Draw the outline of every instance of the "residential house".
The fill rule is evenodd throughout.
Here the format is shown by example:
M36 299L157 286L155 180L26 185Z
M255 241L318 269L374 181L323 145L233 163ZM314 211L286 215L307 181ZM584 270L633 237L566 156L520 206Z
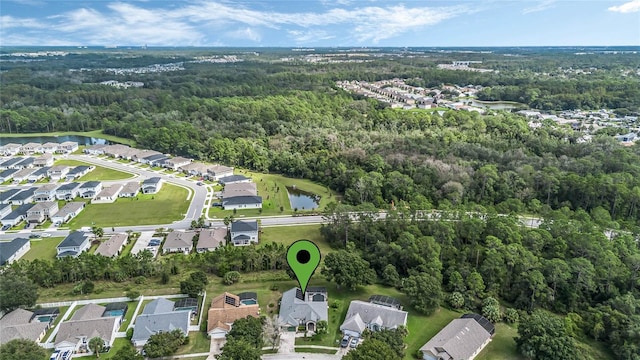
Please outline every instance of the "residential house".
M159 177L153 177L147 179L143 181L142 186L142 192L145 194L153 194L158 192L162 186L163 180Z
M5 161L1 164L0 169L4 170L9 169L14 169L18 170L19 168L15 166L25 159L26 158L20 157L14 157L16 158L12 158Z
M230 235L230 240L235 246L239 246L248 245L252 243L258 243L259 231L258 224L256 220L250 221L240 221L235 221L231 224Z
M625 134L616 136L616 139L620 142L633 142L637 140L638 138L637 134L633 133L627 133L629 134Z
M85 202L69 202L62 207L55 215L51 216L52 223L57 224L61 224L66 222L77 216L84 208L86 204Z
M27 180L29 175L36 171L36 169L34 168L24 168L17 171L17 172L13 174L13 181L17 183L19 183Z
M96 255L100 255L108 257L115 257L119 255L126 244L129 236L125 233L119 233L113 235L106 241L101 243L98 247L95 252Z
M27 179L30 183L36 182L46 177L50 167L43 167L39 168L28 176Z
M61 179L69 172L70 168L70 167L62 165L55 165L57 166L52 166L47 173L47 175L51 180L56 181L60 180Z
M120 184L114 184L104 188L95 198L91 203L111 203L115 201L118 197L118 195L124 186Z
M225 185L221 195L222 198L229 198L237 196L257 196L257 187L256 183L252 182L246 183L236 183Z
M0 204L10 204L10 199L22 190L15 188L14 189L10 189L0 193Z
M56 199L61 200L71 200L79 196L80 187L81 185L80 183L72 182L73 183L68 183L62 185L56 189Z
M132 149L128 146L119 144L115 144L113 145L109 145L102 148L103 153L111 157L118 158L126 158L126 154ZM130 158L127 159L130 160Z
M20 149L20 152L25 155L29 155L37 153L43 153L42 144L33 142L28 142L30 143L23 144Z
M54 214L58 212L58 201L47 201L45 202L39 202L31 207L27 212L27 222L32 223L40 224L44 222L47 218L51 218Z
M11 213L12 209L11 205L7 204L0 204L0 219L7 215Z
M222 178L226 178L234 176L233 175L234 168L221 165L214 165L207 168L207 172L206 174L208 178L214 181L218 181Z
M16 169L21 169L30 168L34 166L33 164L35 160L35 158L31 157L28 157L24 158L19 162L12 166Z
M0 242L0 266L11 263L19 259L30 250L30 243L29 239L23 238L15 238L10 241L6 241Z
M236 320L242 319L248 316L257 317L260 315L260 308L257 301L257 293L243 293L236 295L226 292L212 299L211 306L208 311L207 332L212 339L220 339L225 338L227 334Z
M86 147L83 151L85 154L94 155L103 155L104 153L104 149L108 147L108 145L104 144L97 144L90 146Z
M141 185L137 182L129 182L125 184L123 188L118 195L120 197L135 197L140 191Z
M163 247L163 253L173 253L180 252L186 254L190 253L193 248L193 240L196 235L196 231L176 231L174 230L168 234L165 240Z
M0 182L5 182L13 179L14 174L18 172L20 170L16 169L7 169L5 170L0 172Z
M141 315L138 315L135 321L134 331L131 340L135 347L140 347L144 346L150 337L155 334L162 332L168 332L179 328L185 336L188 335L191 311L174 311L174 302L163 298L158 298L148 303L145 307Z
M177 170L181 167L190 164L192 161L192 159L181 157L176 157L165 160L162 166L173 170Z
M453 320L418 350L422 352L424 360L471 360L475 358L490 341L495 331L494 325L480 315L474 314L466 314L461 318Z
M131 159L140 163L146 164L150 164L149 160L145 160L145 158L148 158L156 155L160 155L164 157L165 157L163 154L157 151L151 150L146 150L132 149Z
M401 326L407 326L407 312L392 307L356 300L351 302L344 321L340 328L344 335L360 338L364 330L377 331L388 329L395 329Z
M199 234L196 251L200 253L208 251L213 251L220 246L223 246L226 242L227 229L223 227L217 227L219 228L205 229L201 230Z
M39 157L34 160L33 165L37 167L53 166L54 160L53 155L49 153L45 153Z
M306 331L312 332L316 331L316 323L323 320L328 322L328 299L326 289L321 287L308 287L304 295L300 288L293 288L283 293L280 306L280 310L278 320L280 327L285 328L289 331L297 331L297 328L303 326Z
M4 217L0 221L4 227L5 226L9 225L13 227L17 225L27 218L27 211L34 205L30 204L24 204L15 209L10 213Z
M69 256L76 257L81 253L89 249L91 244L89 238L88 234L78 231L74 231L67 236L57 247L57 258L61 258Z
M197 176L202 177L206 175L207 175L207 170L209 166L206 164L198 162L191 162L190 164L179 167L179 170L190 176Z
M20 144L11 143L1 146L0 149L0 155L9 156L13 156L19 153L21 146Z
M42 147L43 153L48 154L52 154L56 152L59 146L59 144L58 143L48 142L42 145Z
M89 198L93 199L102 189L102 183L98 181L90 181L83 183L79 188L79 195L83 198Z
M71 153L76 151L80 148L77 142L67 141L62 143L58 146L58 147L56 151L58 153Z
M251 178L246 177L242 175L229 175L231 176L227 176L219 178L217 180L220 184L224 185L236 183L243 183L252 182Z
M32 321L34 313L33 312L18 308L9 313L5 314L0 321L0 345L6 344L8 342L15 339L24 339L32 341L39 342L43 339L49 326L49 322Z
M227 198L223 198L222 203L223 209L228 210L232 210L236 209L240 210L249 209L258 209L262 208L262 197L258 196L250 196L235 196Z
M59 186L56 184L44 184L36 189L34 196L34 201L38 202L47 201L52 201L56 199L56 191Z
M169 160L169 157L162 154L153 154L155 155L150 155L143 158L138 161L144 164L147 164L153 167L163 165L166 160Z
M35 192L38 189L34 187L20 192L15 195L10 199L10 203L13 205L22 205L32 203L34 198Z
M95 168L96 167L90 166L77 166L69 170L65 176L66 181L72 181L81 177L85 175L89 172Z
M120 325L120 317L102 316L105 307L93 304L89 304L76 311L70 320L62 322L59 326L57 334L55 338L55 349L61 352L82 353L92 354L88 346L89 340L95 337L101 337L106 347L112 347Z

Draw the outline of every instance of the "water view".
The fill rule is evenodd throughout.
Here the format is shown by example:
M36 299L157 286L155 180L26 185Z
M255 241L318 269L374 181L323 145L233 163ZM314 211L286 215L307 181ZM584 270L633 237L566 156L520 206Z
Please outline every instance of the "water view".
M309 210L319 208L320 196L308 192L302 191L294 187L287 187L288 195L292 209L305 210Z
M39 136L17 137L0 137L0 146L10 143L25 144L31 142L39 143L43 144L47 142L61 143L67 141L71 141L76 142L80 145L112 144L113 142L100 138L96 138L83 136L79 135L65 135L61 136Z

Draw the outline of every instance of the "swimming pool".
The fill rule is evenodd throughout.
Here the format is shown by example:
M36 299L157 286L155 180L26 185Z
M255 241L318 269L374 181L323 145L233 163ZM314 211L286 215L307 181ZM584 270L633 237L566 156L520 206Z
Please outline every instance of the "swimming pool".
M103 316L106 317L112 317L123 316L124 314L124 310L122 309L117 309L119 310L114 310L106 311Z
M257 304L257 301L252 299L248 299L244 300L240 300L241 304L248 305L252 305Z
M53 316L48 315L44 315L42 316L38 316L37 319L40 322L49 322L53 321L55 317Z

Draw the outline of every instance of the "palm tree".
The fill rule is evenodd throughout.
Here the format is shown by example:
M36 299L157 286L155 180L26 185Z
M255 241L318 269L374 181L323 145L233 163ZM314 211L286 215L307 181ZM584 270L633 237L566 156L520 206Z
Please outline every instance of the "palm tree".
M99 358L99 354L101 350L102 350L104 346L104 342L102 338L98 337L94 337L89 340L89 345L88 343L89 348L96 356L96 358Z

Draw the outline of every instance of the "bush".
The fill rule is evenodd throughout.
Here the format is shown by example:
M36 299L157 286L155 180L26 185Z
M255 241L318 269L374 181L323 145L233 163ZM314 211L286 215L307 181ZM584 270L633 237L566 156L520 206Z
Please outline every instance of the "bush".
M519 315L518 311L512 308L507 308L509 309L506 309L504 314L504 318L507 323L515 323L519 321Z
M145 283L146 281L146 277L142 276L139 276L134 279L134 283L140 285Z
M465 301L464 297L461 293L457 292L454 292L450 294L448 298L448 302L451 307L455 309L459 309L463 307L465 303Z
M342 305L342 301L340 300L335 300L331 302L330 307L334 309L338 309Z
M240 279L240 273L236 271L229 271L224 275L223 279L223 283L226 285L231 285L239 281Z
M278 291L279 288L277 284L274 284L270 286L270 290L273 291Z
M129 328L128 330L127 328L126 334L126 338L129 340L131 340L132 336L133 336L134 328Z
M131 290L126 292L126 297L128 297L132 301L136 299L140 296L140 292L139 292L135 290Z

